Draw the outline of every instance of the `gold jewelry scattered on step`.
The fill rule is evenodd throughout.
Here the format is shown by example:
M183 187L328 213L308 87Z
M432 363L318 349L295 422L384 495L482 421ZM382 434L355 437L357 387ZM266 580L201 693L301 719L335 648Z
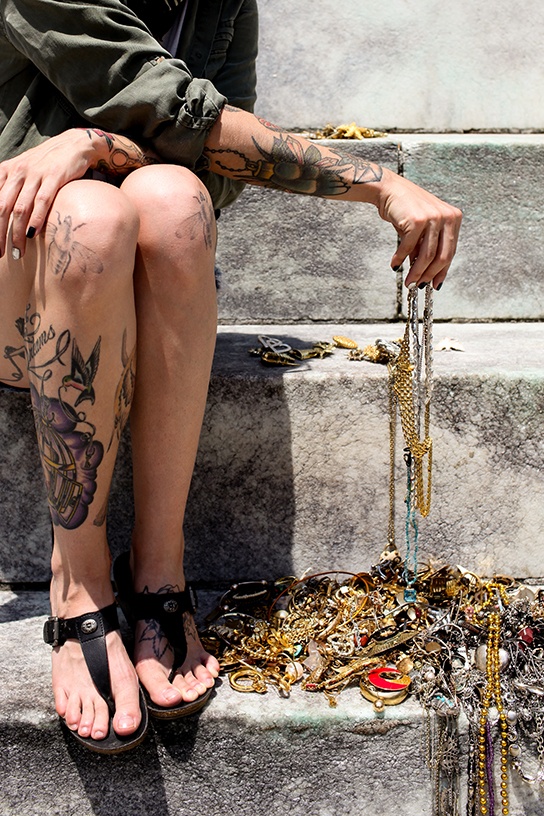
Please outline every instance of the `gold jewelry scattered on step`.
M298 367L304 361L314 358L322 359L332 353L336 347L335 343L330 343L326 341L319 341L314 343L311 347L303 349L298 349L283 341L277 338L273 338L265 335L259 335L258 339L260 346L248 350L251 355L259 357L263 363L270 365Z
M310 129L296 132L306 137L312 139L338 139L359 140L386 137L388 133L357 125L355 122L348 124L341 124L336 126L331 124L326 125L320 129Z
M333 336L333 343L338 347L344 349L357 349L358 347L357 342L351 339L344 336Z

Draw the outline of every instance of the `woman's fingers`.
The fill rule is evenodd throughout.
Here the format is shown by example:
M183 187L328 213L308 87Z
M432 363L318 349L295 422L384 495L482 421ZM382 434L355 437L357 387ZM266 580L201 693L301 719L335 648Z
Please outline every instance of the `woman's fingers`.
M398 246L391 260L392 268L397 269L407 258L411 258L411 266L405 280L407 286L413 284L422 285L432 280L435 288L443 282L455 254L462 215L461 210L442 201L427 191L396 175L385 195L385 206L380 206L380 214L394 225L400 238Z
M26 239L28 230L31 224L31 218L36 208L41 189L41 181L38 179L27 180L27 182L22 187L16 200L13 206L13 214L11 226L11 243L13 255L15 259L24 255L26 247ZM40 202L39 209L43 208L43 204Z
M6 251L8 230L14 207L24 183L24 179L15 175L11 175L4 180L0 189L0 257L4 255Z

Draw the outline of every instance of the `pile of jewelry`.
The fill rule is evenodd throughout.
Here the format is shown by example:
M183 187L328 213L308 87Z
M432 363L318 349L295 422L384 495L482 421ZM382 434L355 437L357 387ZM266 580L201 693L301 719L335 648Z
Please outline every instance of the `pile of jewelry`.
M436 814L457 814L460 754L457 731L458 714L463 710L469 722L469 814L494 815L495 770L499 776L500 813L508 814L508 765L531 785L544 781L544 592L499 575L489 581L460 567L421 568L413 584L415 599L406 601L407 585L401 556L387 550L378 564L365 574L336 573L233 585L207 619L204 643L217 655L232 687L238 691L264 693L271 689L286 697L296 683L306 692L322 692L332 706L337 704L338 695L350 685L357 685L363 697L372 702L378 717L386 707L402 703L410 693L422 705L427 717L427 760L435 776Z
M338 695L347 687L355 684L381 717L386 707L400 704L410 695L420 703L425 715L425 757L433 779L433 816L458 816L460 765L459 716L462 711L468 722L468 777L467 816L509 816L509 767L527 784L537 785L544 781L544 591L504 576L482 577L459 566L423 567L419 564L419 517L427 517L431 507L432 447L430 416L432 389L432 286L426 286L422 319L418 307L418 289L414 286L408 291L408 314L403 337L396 341L379 341L362 349L348 338L335 337L332 344L317 343L307 356L323 356L339 348L349 349L349 359L387 364L389 379L389 520L387 545L377 564L367 572L354 574L337 572L233 585L207 619L204 636L207 647L217 655L232 687L238 691L264 693L273 688L286 697L296 683L306 692L322 692L332 706L337 705ZM405 556L403 560L395 544L396 429L398 413L403 436L406 489ZM266 362L287 365L306 358L278 339L259 337L261 347L252 351Z

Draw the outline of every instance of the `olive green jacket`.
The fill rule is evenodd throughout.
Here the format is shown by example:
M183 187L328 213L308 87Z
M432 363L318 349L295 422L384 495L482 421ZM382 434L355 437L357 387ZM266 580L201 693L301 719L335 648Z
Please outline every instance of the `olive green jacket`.
M69 128L91 124L150 144L164 161L195 168L207 134L225 102L252 111L255 100L255 62L257 51L257 0L189 0L176 58L170 57L131 10L119 0L21 0L0 0L0 161L9 158ZM203 173L217 206L224 206L236 197L242 186L225 178Z

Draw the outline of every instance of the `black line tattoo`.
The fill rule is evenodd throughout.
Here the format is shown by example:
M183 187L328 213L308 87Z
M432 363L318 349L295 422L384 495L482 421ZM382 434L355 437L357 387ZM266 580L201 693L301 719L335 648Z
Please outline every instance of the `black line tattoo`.
M116 391L114 401L114 425L107 451L109 451L115 437L118 442L128 419L133 399L135 385L136 367L136 344L129 355L127 352L127 333L125 328L123 335L121 354L121 358L123 369Z
M90 272L94 274L100 274L103 270L103 265L97 254L92 250L74 239L73 235L84 223L74 227L72 223L72 218L68 215L61 221L60 213L57 212L57 224L49 223L46 229L46 234L50 241L47 254L47 263L53 274L58 275L63 279L71 263L83 274Z
M159 660L168 652L173 652L172 648L164 634L158 622L153 619L145 619L145 627L139 639L140 643L150 641L154 656Z
M189 233L190 239L194 240L201 231L206 249L213 249L214 245L214 238L213 227L215 218L213 209L207 196L200 190L198 196L193 196L199 206L199 210L187 218L186 221L190 222ZM175 232L176 238L184 238L184 233L181 228Z
M25 315L16 319L15 325L22 339L22 344L17 346L5 346L3 357L10 362L14 370L10 379L2 378L4 382L17 383L23 379L24 375L23 368L40 379L45 376L39 371L48 371L51 365L56 362L64 365L63 356L70 344L70 332L66 329L58 337L52 325L47 328L41 329L41 316L36 312L31 312L31 307L29 303L25 310ZM36 363L36 357L43 348L56 338L56 349L52 356L40 363Z

